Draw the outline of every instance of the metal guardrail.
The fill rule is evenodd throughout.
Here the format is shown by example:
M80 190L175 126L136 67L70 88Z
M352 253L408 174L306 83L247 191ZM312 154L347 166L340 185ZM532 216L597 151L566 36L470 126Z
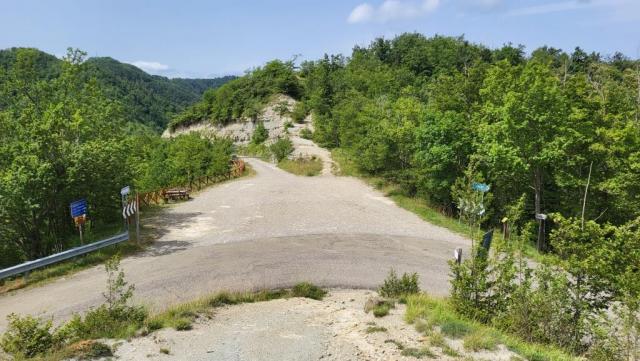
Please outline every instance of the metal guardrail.
M52 264L94 251L114 244L129 240L129 236L128 232L125 232L101 241L74 248L58 253L42 258L30 261L8 268L0 270L0 279L2 279L24 273Z

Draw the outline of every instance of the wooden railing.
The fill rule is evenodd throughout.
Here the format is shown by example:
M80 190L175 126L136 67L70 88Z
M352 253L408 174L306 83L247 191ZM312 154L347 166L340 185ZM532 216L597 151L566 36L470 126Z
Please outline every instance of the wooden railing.
M168 187L153 191L139 194L140 205L148 206L152 204L163 204L167 202L167 193L179 189L189 192L193 190L198 191L211 184L217 183L226 180L241 176L245 170L245 162L240 159L232 161L234 162L230 171L224 174L214 175L209 176L209 175L198 178L185 185L178 187Z

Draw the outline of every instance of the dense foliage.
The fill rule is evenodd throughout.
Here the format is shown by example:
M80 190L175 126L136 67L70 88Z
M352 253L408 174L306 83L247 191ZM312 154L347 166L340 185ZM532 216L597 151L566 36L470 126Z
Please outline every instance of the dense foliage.
M262 108L274 94L286 94L298 100L302 92L297 75L294 71L293 62L284 62L276 60L268 63L263 67L257 68L240 78L231 81L216 89L208 90L204 95L202 100L174 118L169 126L173 129L179 126L186 126L201 121L208 120L215 124L225 124L241 118L249 118L255 121Z
M74 244L69 235L76 233L69 212L69 202L85 197L89 205L89 228L104 226L121 220L119 189L126 185L135 185L138 190L150 190L169 185L184 184L198 176L227 172L233 144L227 140L210 141L193 135L168 140L162 139L152 132L141 129L133 136L125 125L130 116L126 104L111 99L105 95L109 90L96 79L92 64L83 61L84 53L71 50L62 62L56 63L35 49L18 49L10 68L0 68L0 200L0 268L60 251ZM59 64L61 70L47 76L42 76L43 61Z
M567 216L578 216L582 209L586 183L591 171L589 192L586 204L586 218L621 224L640 215L640 183L634 180L640 179L640 63L617 54L607 60L596 54L587 54L578 47L570 54L554 48L542 47L526 57L523 48L509 45L494 51L458 38L437 36L429 39L419 34L405 34L390 40L378 39L366 48L356 47L351 57L333 56L302 64L300 74L304 88L303 101L315 116L315 141L329 147L339 147L357 155L355 159L362 170L402 184L407 193L425 198L448 214L458 214L458 200L452 196L452 187L472 162L476 163L493 194L493 204L487 210L494 225L503 215L501 210L525 193L527 214L559 212Z
M126 120L135 124L143 124L157 131L165 128L172 116L180 112L197 101L206 90L218 87L236 77L229 76L213 79L170 79L160 76L152 76L132 65L123 63L108 57L91 58L86 61L89 74L98 81L105 98L122 103L127 111L128 116ZM53 56L43 52L31 49L34 53L36 79L46 80L59 76L63 65L63 61ZM8 72L16 63L18 53L26 49L16 48L0 50L0 68Z

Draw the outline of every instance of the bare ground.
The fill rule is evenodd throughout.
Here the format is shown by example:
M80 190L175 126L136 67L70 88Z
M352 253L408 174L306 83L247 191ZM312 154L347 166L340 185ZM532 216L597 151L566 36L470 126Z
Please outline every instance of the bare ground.
M402 320L406 306L398 304L387 317L376 318L370 313L365 313L363 307L368 298L375 296L375 292L363 290L346 290L332 289L327 297L322 301L298 298L232 306L219 309L210 318L201 317L190 331L161 330L151 335L126 342L116 342L116 357L120 360L200 360L204 361L247 360L281 361L314 360L342 361L415 360L413 356L403 356L395 342L418 349L429 346L428 339ZM509 361L514 354L501 347L494 352L466 352L459 340L446 340L460 354L456 357L446 356L439 347L429 347L437 360L460 360L467 356L475 360ZM376 326L386 330L375 332L367 332L367 328ZM161 349L170 353L164 354Z

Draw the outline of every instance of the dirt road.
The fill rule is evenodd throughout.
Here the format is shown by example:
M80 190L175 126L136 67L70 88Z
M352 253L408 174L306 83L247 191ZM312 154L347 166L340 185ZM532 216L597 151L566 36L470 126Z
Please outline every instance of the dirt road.
M331 287L375 288L393 266L399 272L419 272L422 288L432 293L442 295L448 293L448 260L457 246L468 247L468 240L445 229L426 223L413 214L398 207L390 200L358 179L328 175L316 177L300 177L289 174L268 163L251 159L247 160L258 173L253 177L245 178L207 189L190 201L173 206L153 220L158 239L146 252L123 260L122 265L128 280L136 286L135 299L155 309L223 289L236 290L283 287L304 280ZM21 290L0 296L0 332L4 327L8 313L51 315L56 320L66 319L74 312L81 312L102 302L101 293L105 286L105 273L101 265L40 286Z

